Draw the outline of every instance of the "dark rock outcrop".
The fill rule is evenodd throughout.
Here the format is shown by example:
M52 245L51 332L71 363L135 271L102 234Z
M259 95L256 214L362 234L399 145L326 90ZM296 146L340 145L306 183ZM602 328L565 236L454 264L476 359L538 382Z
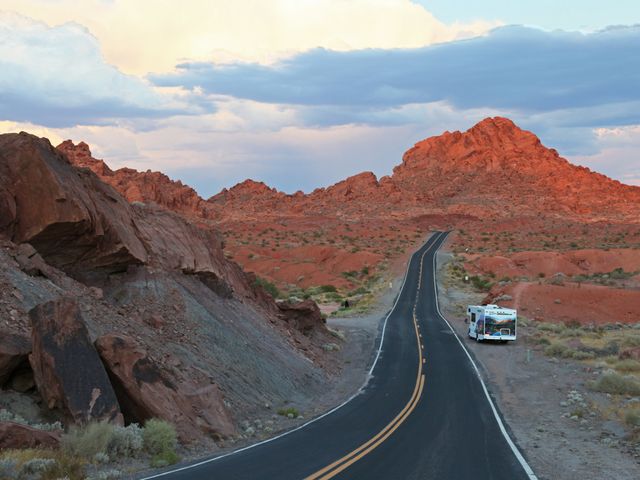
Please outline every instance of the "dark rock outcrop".
M23 363L28 360L28 356L31 351L31 339L25 335L6 333L0 333L0 388L9 380L16 369Z
M63 414L75 423L83 424L93 420L104 420L122 423L122 418L116 396L103 365L91 341L75 299L65 297L55 301L51 301L37 306L29 312L32 324L32 335L33 351L29 358L38 390L48 408L61 410Z
M162 418L175 425L182 440L187 441L200 438L203 432L216 439L227 437L235 432L231 418L224 406L221 394L215 384L198 385L189 379L182 378L179 372L159 367L149 356L145 348L129 336L118 334L107 334L96 339L96 347L108 371L120 401L126 420L140 422L153 418Z
M309 299L296 303L286 302L288 301L277 303L280 311L279 317L285 321L292 327L301 332L307 334L319 327L324 327L326 322L322 315L318 306L313 300Z

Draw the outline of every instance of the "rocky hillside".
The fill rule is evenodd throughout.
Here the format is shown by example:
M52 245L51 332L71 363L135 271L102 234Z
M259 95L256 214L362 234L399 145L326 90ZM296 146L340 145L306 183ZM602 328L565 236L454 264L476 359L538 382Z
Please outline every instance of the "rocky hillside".
M353 217L365 213L369 216L385 216L392 214L406 217L429 213L457 213L479 218L525 216L531 214L571 215L589 221L600 219L638 219L640 212L640 187L629 186L568 162L553 149L545 147L533 133L518 128L510 119L497 117L484 120L465 132L449 132L421 141L405 153L401 164L394 168L392 175L377 179L372 172L361 173L329 187L318 189L307 195L299 193L288 195L276 191L263 184L248 180L209 199L216 208L216 218L237 218L241 211L245 215L271 212L275 215L302 215L316 214Z
M341 293L371 291L389 271L431 229L457 229L466 232L454 242L454 248L483 252L548 248L599 248L604 245L634 247L638 240L626 236L626 242L612 244L611 239L623 236L640 221L640 187L629 186L568 162L553 149L545 147L533 133L521 129L507 118L486 118L465 132L447 132L420 142L406 152L393 174L379 179L371 172L361 173L329 187L317 189L310 193L284 194L260 182L247 180L206 200L193 197L192 191L176 205L173 199L182 197L171 192L185 188L156 173L142 173L124 169L113 172L106 170L102 161L91 158L84 145L67 142L60 146L74 163L88 166L132 201L141 199L216 224L225 236L227 250L243 267L277 283L282 288L299 295L299 289L327 285L336 286Z
M92 159L90 169L76 167L46 140L22 133L0 135L0 387L19 392L44 408L43 414L62 419L66 424L83 423L95 419L132 422L160 416L175 423L183 440L210 438L221 442L238 434L237 424L249 417L272 416L268 406L308 401L325 388L327 374L335 369L321 346L329 337L317 307L312 301L296 305L278 304L235 263L225 258L222 239L210 226L192 224L182 216L153 205L128 202L117 190L100 180L113 174L105 164L96 176ZM141 182L139 192L159 191ZM166 180L165 184L184 192L190 191Z

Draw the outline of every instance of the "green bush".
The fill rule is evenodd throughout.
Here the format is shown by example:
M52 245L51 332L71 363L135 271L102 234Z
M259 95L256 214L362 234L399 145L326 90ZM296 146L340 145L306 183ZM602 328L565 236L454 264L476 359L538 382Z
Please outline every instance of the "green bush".
M177 445L177 434L174 426L164 420L158 419L150 419L145 424L143 431L143 444L146 451L153 455L159 455L168 452L175 452Z
M568 348L566 345L557 342L553 342L545 348L544 352L546 356L561 357L567 352Z
M473 276L469 278L473 286L478 290L482 291L486 291L490 290L493 285L489 280L480 277L476 275Z
M283 408L278 410L277 413L282 416L288 417L290 415L294 416L292 417L296 419L299 415L299 413L297 409L293 407L288 407L287 409Z
M175 464L181 459L179 457L175 451L164 451L153 456L151 460L150 465L155 468L160 468Z
M114 426L105 422L91 423L85 426L74 426L67 433L62 436L62 446L64 451L70 455L78 456L87 459L93 459L97 453L107 453L109 445L112 439L114 430Z
M318 288L318 292L321 293L326 293L337 292L337 288L333 285L323 285L319 287Z
M260 287L268 293L274 298L279 298L281 294L279 290L275 284L267 280L260 277L256 277L254 284L255 287Z
M605 393L625 395L640 395L640 384L634 378L626 377L616 373L607 373L602 375L599 379L591 383L592 389Z
M626 424L632 427L640 427L640 409L634 408L626 411L624 416L624 420Z

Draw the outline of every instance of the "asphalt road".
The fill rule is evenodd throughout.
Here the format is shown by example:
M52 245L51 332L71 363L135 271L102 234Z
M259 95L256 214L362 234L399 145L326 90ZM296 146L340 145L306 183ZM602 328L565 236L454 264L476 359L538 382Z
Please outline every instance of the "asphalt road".
M339 408L295 431L236 453L185 466L147 478L181 479L252 479L400 479L505 480L536 479L508 436L471 359L458 338L439 313L435 292L435 253L447 234L434 234L411 258L404 283L396 303L386 319L379 356L374 364L371 379L361 393Z

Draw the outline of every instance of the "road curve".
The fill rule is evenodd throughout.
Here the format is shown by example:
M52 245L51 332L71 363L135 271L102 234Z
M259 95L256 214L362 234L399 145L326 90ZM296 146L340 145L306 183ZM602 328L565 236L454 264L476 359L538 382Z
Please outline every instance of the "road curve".
M372 368L372 377L361 392L343 405L297 429L268 441L221 456L155 474L144 479L160 478L164 480L203 479L227 479L240 480L271 479L286 480L369 479L536 480L535 476L510 438L469 353L439 311L436 298L435 253L446 237L446 233L436 233L411 257L403 286L393 308L386 318L381 336L381 345Z

